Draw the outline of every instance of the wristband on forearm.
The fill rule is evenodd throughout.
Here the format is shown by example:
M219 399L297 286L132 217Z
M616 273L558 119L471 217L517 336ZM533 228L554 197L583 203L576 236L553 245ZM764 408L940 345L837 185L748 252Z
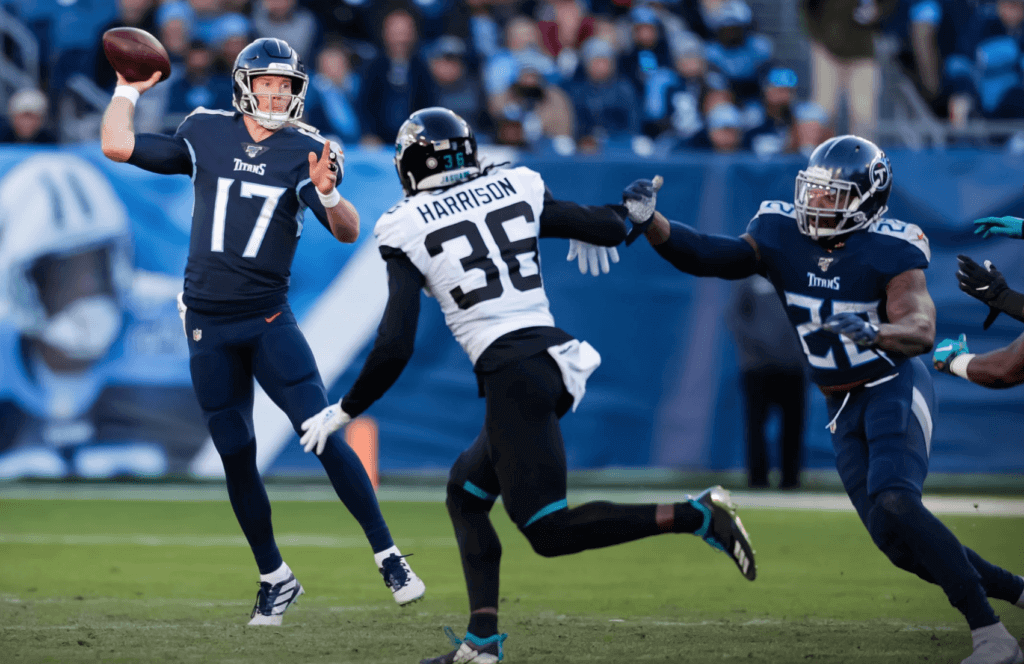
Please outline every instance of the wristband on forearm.
M966 353L964 354L958 355L951 360L949 364L949 368L951 373L964 379L969 380L967 373L967 368L969 363L976 355L972 353Z
M113 98L126 98L132 106L135 106L140 96L140 92L136 89L130 86L124 85L120 85L115 88Z
M338 205L341 200L340 194L336 188L333 188L329 194L322 194L319 189L314 187L321 202L326 209L332 208Z

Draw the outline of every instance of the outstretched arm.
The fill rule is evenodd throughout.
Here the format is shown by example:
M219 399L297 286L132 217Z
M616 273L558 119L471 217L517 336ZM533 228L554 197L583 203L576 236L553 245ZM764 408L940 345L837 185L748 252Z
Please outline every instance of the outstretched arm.
M653 221L644 233L656 252L681 271L696 276L711 276L734 280L751 276L761 269L758 248L753 238L747 234L737 237L703 234L687 225L666 219L660 212L655 212Z
M1024 383L1024 334L1007 346L981 355L970 354L968 350L965 335L961 335L959 340L945 339L937 346L933 361L936 369L962 377L974 383L993 389L999 389L1011 387Z
M928 292L923 270L913 269L902 273L892 278L886 286L886 312L890 322L879 326L874 345L886 351L898 353L909 357L929 352L934 344L936 320L936 311L934 303Z
M613 247L623 242L628 232L627 213L623 205L590 206L554 199L550 191L545 190L544 205L540 218L540 237L554 237L580 240L594 245Z
M328 437L363 412L386 393L402 373L413 352L420 305L420 290L425 282L421 273L401 251L388 247L381 247L381 252L387 263L389 296L374 345L357 379L346 395L337 404L332 404L301 424L303 432L301 439L305 452L315 451L318 456L324 448Z

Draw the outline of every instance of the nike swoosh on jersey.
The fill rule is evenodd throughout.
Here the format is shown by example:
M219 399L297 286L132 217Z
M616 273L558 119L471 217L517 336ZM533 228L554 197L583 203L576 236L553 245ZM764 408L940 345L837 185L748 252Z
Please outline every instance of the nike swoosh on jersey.
M276 318L280 316L282 312L279 311L268 318L264 318L267 323L272 323Z

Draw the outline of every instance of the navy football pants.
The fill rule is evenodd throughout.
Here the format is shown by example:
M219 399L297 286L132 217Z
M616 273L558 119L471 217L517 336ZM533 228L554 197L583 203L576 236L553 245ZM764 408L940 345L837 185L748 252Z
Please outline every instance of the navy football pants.
M254 378L288 417L297 433L301 433L301 423L328 406L327 395L312 353L288 305L267 310L234 316L208 316L189 309L185 314L193 385L214 443L224 463L229 495L235 512L263 573L280 566L280 556L274 543L270 517L270 505L256 466L256 434L253 423ZM354 452L337 433L332 435L319 458L340 498L364 529L374 551L383 550L393 545L366 471Z
M985 597L993 597L1013 602L1019 597L1018 582L1012 574L987 562L973 551L961 545L953 534L923 506L921 499L923 484L928 471L934 407L934 394L931 376L923 362L917 357L903 363L889 380L882 379L873 386L854 389L843 407L844 394L827 398L830 420L839 413L832 439L836 457L836 465L846 491L876 545L895 565L941 587L953 605L966 615L972 629L994 623L996 619Z

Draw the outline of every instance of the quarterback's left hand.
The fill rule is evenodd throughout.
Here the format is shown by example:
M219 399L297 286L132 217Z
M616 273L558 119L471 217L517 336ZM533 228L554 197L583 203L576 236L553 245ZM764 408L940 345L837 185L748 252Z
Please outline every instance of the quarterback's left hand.
M933 363L936 369L951 374L950 365L953 359L958 356L969 353L965 334L961 334L957 340L947 338L938 343L935 351L933 355Z
M879 327L866 321L857 314L850 312L845 312L831 315L822 325L822 329L837 334L845 336L861 347L870 347L874 346Z
M590 244L576 239L570 239L569 253L566 260L570 262L577 258L581 274L586 274L589 265L590 274L596 277L601 273L607 274L610 270L610 263L619 263L619 257L616 247L608 247Z
M343 179L343 170L344 154L340 152L333 152L329 141L325 141L319 160L314 152L308 152L309 172L311 181L321 193L325 195L330 194Z
M300 442L307 453L315 449L315 453L319 456L322 452L329 436L340 429L351 420L350 416L341 409L339 402L325 408L317 414L302 423L301 428L305 433L301 437Z

